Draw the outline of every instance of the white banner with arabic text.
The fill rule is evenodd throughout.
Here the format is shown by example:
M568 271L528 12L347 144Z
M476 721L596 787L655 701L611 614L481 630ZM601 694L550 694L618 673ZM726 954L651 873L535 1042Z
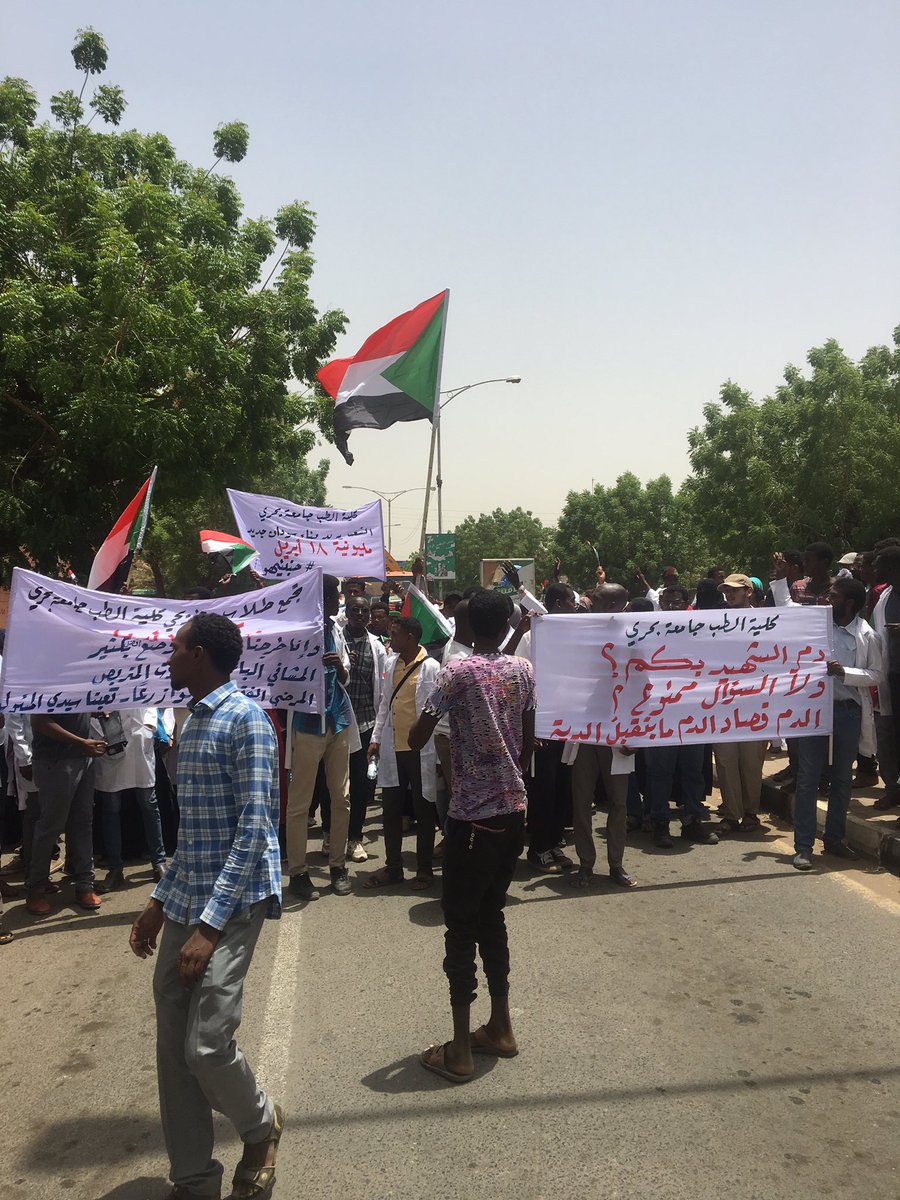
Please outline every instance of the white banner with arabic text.
M13 574L5 651L0 679L0 711L45 713L124 709L147 706L186 706L189 696L171 690L167 662L175 632L199 611L220 613L238 624L244 641L244 654L232 678L242 692L265 707L319 714L323 711L323 617L321 575L317 572L249 593L212 600L187 601L114 595L88 590L17 568Z
M265 579L282 579L316 568L342 578L355 577L385 578L385 553L381 501L350 509L325 508L298 504L279 498L226 489L242 539L252 543L258 554L259 572Z
M832 616L830 607L700 611L679 613L571 614L533 619L532 652L537 684L537 737L635 747L772 739L832 732L832 686L825 667L832 655Z

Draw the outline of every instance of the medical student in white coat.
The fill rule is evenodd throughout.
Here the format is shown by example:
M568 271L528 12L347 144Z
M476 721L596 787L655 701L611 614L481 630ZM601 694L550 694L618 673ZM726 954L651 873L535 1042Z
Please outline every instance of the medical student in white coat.
M95 760L95 798L100 807L108 874L97 887L98 892L105 893L124 885L122 850L121 809L125 791L133 791L142 817L149 858L155 880L159 881L165 872L166 858L155 788L155 762L154 741L159 715L156 707L147 707L119 711L126 746L122 752L114 755L106 754Z
M429 698L440 667L421 646L422 626L414 617L394 617L391 624L391 654L386 665L383 691L368 751L369 759L379 761L378 780L382 795L386 866L369 877L364 886L374 889L402 881L402 806L406 787L412 791L417 830L416 854L418 867L411 887L423 891L433 885L433 854L435 837L436 753L432 737L421 751L409 750L408 735Z

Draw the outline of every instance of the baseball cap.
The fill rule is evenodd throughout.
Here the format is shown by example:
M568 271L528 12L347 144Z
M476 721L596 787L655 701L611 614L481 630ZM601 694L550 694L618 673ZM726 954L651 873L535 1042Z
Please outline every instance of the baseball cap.
M743 587L753 590L753 584L750 578L745 574L735 573L726 577L721 586L722 587Z
M838 565L850 567L854 564L857 556L857 552L850 551L848 552L838 560Z

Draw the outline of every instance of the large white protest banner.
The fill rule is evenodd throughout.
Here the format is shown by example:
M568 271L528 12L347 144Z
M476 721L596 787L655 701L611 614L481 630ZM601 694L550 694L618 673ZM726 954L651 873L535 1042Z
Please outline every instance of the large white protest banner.
M536 734L542 738L636 747L791 737L832 732L832 686L825 667L832 654L831 607L801 608L701 611L680 613L588 614L545 616L533 620L532 651L537 683Z
M200 610L225 615L240 627L245 649L233 679L242 692L264 706L320 714L324 706L322 585L319 571L254 592L212 600L188 601L106 595L16 568L13 575L5 651L0 679L0 711L51 713L153 706L185 706L189 696L171 689L167 661L175 633Z
M248 493L226 489L242 537L253 545L259 555L259 573L267 579L282 579L317 567L336 576L385 578L385 552L381 505L378 501L353 509L334 509L296 504L281 498Z

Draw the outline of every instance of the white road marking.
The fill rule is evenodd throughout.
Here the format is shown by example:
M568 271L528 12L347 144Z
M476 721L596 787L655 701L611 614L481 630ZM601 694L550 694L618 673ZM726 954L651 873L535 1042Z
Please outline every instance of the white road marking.
M262 1040L260 1049L258 1073L265 1090L279 1101L285 1094L294 1007L299 980L298 964L302 922L302 915L299 911L283 915L280 921L265 1012Z
M895 911L900 905L900 894L896 897L881 894L876 888L875 879L892 879L890 872L883 876L872 876L872 883L868 884L841 870L831 870L826 872L819 870L814 873L838 882L852 892L884 909ZM794 852L793 842L789 832L782 832L772 844L779 847L792 856ZM861 858L859 870L865 871L867 860Z

